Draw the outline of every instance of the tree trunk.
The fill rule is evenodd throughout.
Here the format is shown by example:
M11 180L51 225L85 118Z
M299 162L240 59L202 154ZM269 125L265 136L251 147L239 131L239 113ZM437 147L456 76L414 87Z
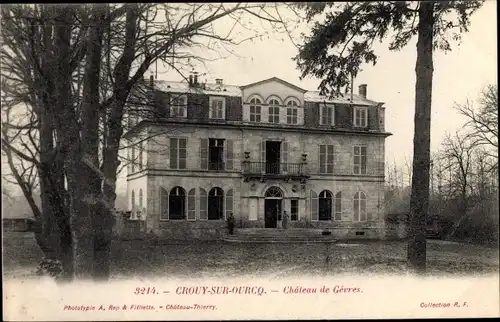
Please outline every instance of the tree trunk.
M416 69L416 91L415 100L413 165L412 188L410 206L408 245L408 261L409 267L422 274L426 269L426 222L429 204L429 179L430 157L430 135L433 68L433 46L434 6L433 2L421 1L419 9L419 16Z

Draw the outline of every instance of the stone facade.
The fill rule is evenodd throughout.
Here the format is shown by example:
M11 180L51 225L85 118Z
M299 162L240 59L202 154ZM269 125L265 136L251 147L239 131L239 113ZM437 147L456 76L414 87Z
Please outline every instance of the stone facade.
M354 105L334 100L333 123L326 126L319 126L320 101L313 94L275 78L257 83L215 92L198 88L193 97L187 90L187 117L183 119L171 119L166 112L159 113L165 117L142 121L125 136L133 142L143 141L141 161L142 167L128 165L128 195L130 211L137 210L141 193L145 231L162 237L176 239L212 239L220 237L226 226L225 219L229 212L235 213L236 227L266 227L266 192L273 186L281 191L279 198L280 208L290 214L292 202L297 203L297 219L289 222L289 228L328 228L336 237L364 236L368 238L383 237L384 218L383 199L385 147L384 142L389 133L384 132L383 111L380 104L356 95ZM261 173L246 174L248 164L260 166L266 163L265 141L281 142L280 170L272 175ZM224 169L211 170L203 166L207 138L224 139ZM187 214L183 220L169 220L168 215L169 194L176 187L181 187L185 194L183 211ZM223 190L223 215L221 219L209 220L205 217L210 193L215 187ZM225 116L223 120L209 120L208 96L218 95L225 96ZM332 146L333 150L333 170L329 174L321 173L320 160L320 145ZM325 211L317 199L323 190L329 191L332 198L330 205L332 213L338 212L328 220L318 220L318 212ZM362 147L366 150L365 172L356 175L354 169L355 147ZM361 129L353 127L353 106L366 106L366 126ZM262 102L260 122L249 122L249 107L251 98L257 98ZM267 103L273 98L280 103L279 123L269 124ZM298 111L297 124L287 124L287 101L296 100ZM179 169L177 157L173 159L170 154L180 152L169 144L180 144L173 139L182 139L185 144L183 159L184 165ZM169 108L169 89L173 89L173 84L158 95L156 111ZM363 195L363 208L354 198ZM356 220L355 213L361 214L362 220ZM131 204L133 193L135 205Z

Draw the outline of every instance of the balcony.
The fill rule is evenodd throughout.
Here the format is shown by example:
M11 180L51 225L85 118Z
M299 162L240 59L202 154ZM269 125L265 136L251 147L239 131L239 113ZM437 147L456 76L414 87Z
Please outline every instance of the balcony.
M258 162L244 161L242 164L242 172L246 182L252 179L264 179L268 178L273 179L282 179L286 181L293 180L306 180L309 176L305 172L305 163L280 163Z
M208 170L215 171L224 171L225 169L225 163L223 162L209 162L208 165Z

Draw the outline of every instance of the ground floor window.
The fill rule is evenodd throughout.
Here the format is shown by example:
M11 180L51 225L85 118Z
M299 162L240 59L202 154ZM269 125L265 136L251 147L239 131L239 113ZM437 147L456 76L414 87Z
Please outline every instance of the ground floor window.
M163 220L168 220L168 211L169 195L167 191L162 187L160 187L160 219Z
M208 200L208 220L219 220L224 218L224 194L223 189L215 187L217 188L213 188L209 191Z
M180 187L175 187L170 191L169 198L169 220L181 220L185 219L186 205L186 194L184 189Z
M319 211L319 220L326 221L331 220L332 218L332 194L330 191L324 190L319 195L319 206L318 204Z
M366 195L362 192L356 192L354 196L353 203L354 216L353 220L356 221L366 221L367 219L366 204Z
M290 216L290 220L293 221L297 221L298 219L298 208L299 200L297 199L291 199L291 207L290 212L291 212Z

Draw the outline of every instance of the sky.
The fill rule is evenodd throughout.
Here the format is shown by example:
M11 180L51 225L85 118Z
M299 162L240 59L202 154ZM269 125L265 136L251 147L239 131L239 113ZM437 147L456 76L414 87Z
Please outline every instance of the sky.
M463 35L461 43L452 43L452 51L445 53L436 51L434 55L434 69L431 128L431 146L433 151L437 150L447 131L453 133L462 127L464 120L453 108L454 103L465 103L467 99L474 101L485 86L497 83L497 68L496 1L489 0L471 17L470 32ZM379 57L376 65L363 65L363 70L354 81L355 92L360 84L368 84L368 98L377 101L385 102L386 112L386 130L394 134L386 140L386 159L401 164L412 155L415 84L416 36L403 50L395 52L388 50L387 42L375 45L376 53ZM286 34L271 33L268 38L231 47L234 54L223 54L224 58L195 67L201 73L206 73L207 82L213 82L217 78L222 78L226 84L243 85L272 77L277 77L308 90L316 90L321 80L312 78L300 79L300 72L291 58L297 54L297 49ZM180 78L176 73L168 72L160 66L158 70L158 79L173 80ZM300 29L292 34L297 40L301 31L307 33L308 29ZM254 21L253 26L260 25ZM228 23L221 20L221 24Z
M462 127L464 120L453 108L454 103L465 103L467 99L474 101L485 86L497 83L497 66L496 1L488 0L471 18L470 31L462 36L462 40L459 46L454 42L452 52L435 52L432 106L431 145L432 151L436 151L447 132L453 133ZM359 84L368 84L368 98L386 103L386 130L394 134L386 139L386 160L402 166L406 159L410 159L412 153L415 83L416 39L413 39L402 51L392 52L387 49L387 43L377 44L375 48L378 59L377 65L363 65L363 70L354 81L355 92ZM222 50L217 55L207 54L212 58L222 54L223 58L197 65L197 71L206 74L200 78L212 83L217 78L222 78L226 84L243 85L273 77L277 77L308 90L316 90L321 80L312 78L300 79L300 73L292 59L297 53L297 49L286 34L273 32L259 21L251 18L245 18L252 32L240 30L242 37L258 32L270 31L263 39L259 39L236 46L225 46L228 51ZM158 64L158 80L179 80L180 76L175 72L167 69ZM222 34L232 27L232 21L222 20L214 24L214 29ZM118 192L122 192L127 188L123 172L117 184ZM300 41L300 32L309 33L307 28L299 28L292 32L293 38Z

